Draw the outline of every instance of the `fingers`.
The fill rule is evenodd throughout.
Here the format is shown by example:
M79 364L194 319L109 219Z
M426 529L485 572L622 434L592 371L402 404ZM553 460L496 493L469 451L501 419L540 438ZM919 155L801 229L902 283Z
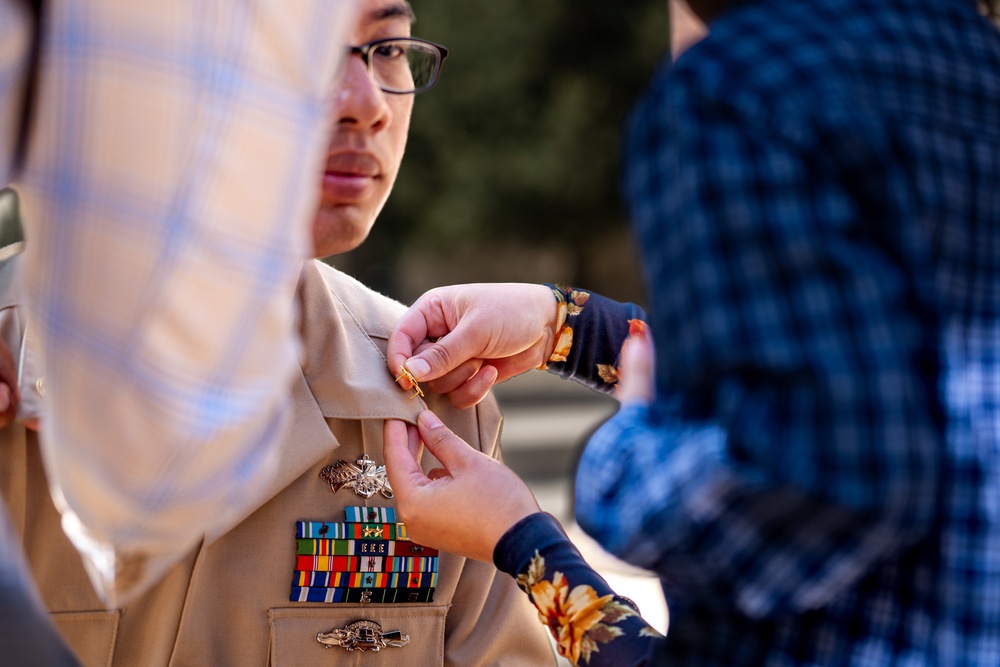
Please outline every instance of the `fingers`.
M475 376L480 370L483 364L482 359L471 359L464 362L452 371L438 378L428 382L428 388L433 392L439 394L448 394L463 385Z
M418 347L430 336L429 331L433 323L439 323L443 320L441 306L439 301L431 297L431 293L427 293L419 299L401 316L389 337L387 351L387 365L394 377L398 375L406 360L413 356ZM400 382L406 389L410 388L409 381L404 379Z
M452 473L466 466L469 460L477 454L467 443L448 429L432 411L426 410L419 415L417 425L420 437L428 451Z
M476 405L486 397L498 379L498 371L493 365L484 364L479 371L464 384L449 393L449 398L453 406L459 409L465 409Z
M399 420L386 420L384 424L384 438L383 455L390 483L395 493L404 499L417 488L428 481L418 462L420 447L419 435L416 429Z
M655 361L653 344L647 330L643 327L631 327L631 334L622 347L620 377L616 391L616 396L622 404L633 403L648 403L653 400L655 391Z
M471 324L466 320L462 320L448 333L404 362L404 365L417 381L427 381L439 378L456 369L465 362L482 357L483 351L488 343L489 331Z

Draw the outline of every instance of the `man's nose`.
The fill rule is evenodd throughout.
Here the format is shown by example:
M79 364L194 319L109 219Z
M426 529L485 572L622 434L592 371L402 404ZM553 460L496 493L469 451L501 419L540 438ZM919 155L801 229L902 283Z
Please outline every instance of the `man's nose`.
M391 119L385 95L368 71L367 65L358 54L353 54L347 61L340 85L334 97L334 110L337 122L356 125L361 129L380 130L387 126Z

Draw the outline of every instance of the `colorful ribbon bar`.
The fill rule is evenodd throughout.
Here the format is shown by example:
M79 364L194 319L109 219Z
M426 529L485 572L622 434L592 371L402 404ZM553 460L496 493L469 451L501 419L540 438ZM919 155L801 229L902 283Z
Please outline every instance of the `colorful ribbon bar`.
M396 523L396 517L394 508L388 507L366 507L353 506L345 508L346 521L350 523Z
M345 511L347 522L296 522L296 568L293 578L290 600L305 602L347 602L364 603L431 602L437 582L439 559L438 551L410 542L405 524L396 521L394 508L347 507Z
M298 555L296 559L296 570L301 571L369 572L434 572L438 570L438 557L393 557L371 556L316 556Z
M361 539L384 540L404 540L409 541L404 524L394 523L345 523L303 522L296 522L296 537L300 539L304 538L323 539Z
M299 587L330 588L362 588L373 587L377 583L381 582L385 588L436 588L438 572L390 573L323 572L303 571L294 572L292 585Z
M434 588L421 589L393 588L315 588L292 586L290 600L295 602L358 603L394 603L433 602Z
M330 555L357 556L375 555L384 556L439 556L438 550L408 542L395 541L331 539L297 539L297 555L303 555L326 556Z

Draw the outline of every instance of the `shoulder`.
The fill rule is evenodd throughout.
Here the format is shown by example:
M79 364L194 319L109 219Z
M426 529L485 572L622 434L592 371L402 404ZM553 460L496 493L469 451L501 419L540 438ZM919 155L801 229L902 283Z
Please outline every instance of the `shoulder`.
M845 71L842 61L849 55L843 49L851 42L834 37L830 28L807 16L803 6L812 3L794 2L773 3L765 1L752 3L728 13L713 23L708 35L682 55L670 69L661 73L650 92L659 104L683 114L700 114L705 105L717 109L724 107L744 120L753 119L765 122L776 114L800 117L823 102L830 103L830 90L843 84Z
M387 338L396 322L406 309L403 304L370 288L356 279L321 261L314 260L311 264L335 297L366 332L377 338Z
M405 309L404 305L371 289L352 277L322 262L311 261L304 264L299 290L303 323L303 372L315 398L326 416L344 418L396 418L414 421L422 403L407 398L384 366L388 335ZM474 408L465 410L454 409L448 398L427 393L424 399L427 407L435 411L448 426L471 445L493 456L500 456L496 449L501 426L501 415L495 399L491 396Z
M738 106L741 101L755 104L762 114L793 105L820 111L833 105L865 103L865 97L875 95L904 80L937 77L948 63L975 59L977 53L997 50L998 32L977 14L974 1L910 0L754 0L734 9L712 23L709 35L681 56L660 89L683 97L686 92L728 100Z

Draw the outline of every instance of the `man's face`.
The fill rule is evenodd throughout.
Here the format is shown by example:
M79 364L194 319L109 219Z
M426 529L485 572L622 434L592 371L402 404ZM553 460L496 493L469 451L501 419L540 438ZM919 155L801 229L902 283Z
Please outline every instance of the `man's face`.
M414 96L383 93L369 75L365 64L359 55L351 55L346 61L340 87L334 98L331 111L334 116L333 134L328 146L321 186L321 199L313 224L314 257L323 257L352 250L365 240L393 185L404 153ZM348 35L350 45L361 45L380 38L410 36L411 12L404 0L362 0L355 29Z

